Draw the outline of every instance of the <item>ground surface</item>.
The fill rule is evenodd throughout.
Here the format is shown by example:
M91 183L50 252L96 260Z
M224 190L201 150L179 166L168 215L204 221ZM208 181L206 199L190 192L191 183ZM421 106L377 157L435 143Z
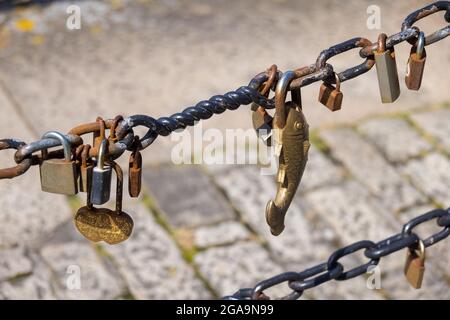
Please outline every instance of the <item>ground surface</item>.
M162 138L144 152L144 193L138 200L124 199L124 210L133 216L136 228L130 240L118 246L92 245L76 233L71 217L84 198L72 199L40 192L37 167L18 179L0 182L0 298L55 299L100 299L117 298L134 299L214 298L233 293L236 289L253 285L257 281L285 270L299 271L322 261L336 248L361 239L379 240L400 230L402 223L437 206L449 206L450 174L450 114L448 89L450 56L447 39L428 48L427 67L421 92L407 91L402 82L402 95L395 104L380 105L375 70L342 86L345 95L343 110L333 114L317 103L318 85L303 89L305 112L313 132L313 148L300 191L288 214L286 230L280 237L272 237L265 226L264 207L275 191L272 177L262 176L257 166L175 166L170 163L170 139ZM82 9L82 30L70 31L65 28L67 2L59 1L46 8L37 7L0 13L2 26L0 40L0 137L17 137L29 142L51 129L65 132L76 124L94 120L98 114L106 117L143 113L155 116L169 115L210 96L234 89L247 82L250 77L274 63L284 70L312 63L323 48L355 36L366 36L374 41L377 31L366 29L366 7L374 2L358 1L263 1L257 3L232 1L117 1L75 1ZM427 270L422 291L410 289L402 275L404 251L382 261L382 290L368 290L364 278L327 284L307 292L306 297L316 299L361 298L365 299L450 298L450 244L448 240L434 246L427 253ZM382 30L390 34L397 32L406 14L424 5L422 1L381 1ZM204 127L231 128L248 128L251 124L248 109L244 107L206 121ZM332 60L337 69L358 63L357 51ZM72 265L81 269L81 290L68 290ZM401 80L409 48L405 44L396 49ZM422 23L427 32L445 26L440 14ZM0 167L11 165L12 152L1 152ZM361 255L352 262L364 261Z

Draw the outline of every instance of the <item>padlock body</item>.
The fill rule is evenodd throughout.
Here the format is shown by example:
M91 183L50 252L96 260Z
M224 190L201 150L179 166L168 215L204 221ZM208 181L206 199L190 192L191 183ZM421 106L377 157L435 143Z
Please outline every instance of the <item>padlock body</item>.
M256 131L258 136L266 145L271 146L272 124L273 118L266 112L262 112L259 110L257 110L252 113L252 120L253 126Z
M404 269L404 273L408 281L413 288L418 289L421 287L424 275L425 269L424 260L417 256L415 252L408 250Z
M79 209L74 218L74 220L76 227L81 234L89 240L95 242L103 241L109 244L117 244L126 240L130 237L134 226L134 223L132 219L127 213L123 212L117 213L119 212L104 208L97 208L85 206Z
M138 197L140 193L141 189L142 179L142 168L130 168L129 171L129 182L128 180L129 193L130 197Z
M320 102L333 112L341 109L342 102L343 98L343 96L342 92L338 91L335 87L328 83L323 83L320 88L319 97L319 102Z
M78 193L78 185L77 176L78 178L77 170L75 162L71 161L67 161L63 159L49 159L43 161L40 165L40 173L41 187L42 191L47 192L53 193L70 195L74 195Z
M106 203L110 198L111 181L112 173L112 168L108 165L104 165L103 169L94 166L92 173L91 192L91 197L90 199L92 204L100 205Z
M375 52L374 54L376 65L377 74L381 99L382 103L392 103L398 98L400 94L400 90L394 50L390 49L383 52Z
M79 172L79 191L82 192L87 192L88 190L88 186L92 181L92 176L93 168L94 168L93 164L92 164L85 166L81 166Z
M409 90L418 90L421 86L426 59L426 53L424 48L423 51L422 56L419 60L417 53L413 51L414 47L411 50L410 56L408 61L406 74L405 79L405 84Z

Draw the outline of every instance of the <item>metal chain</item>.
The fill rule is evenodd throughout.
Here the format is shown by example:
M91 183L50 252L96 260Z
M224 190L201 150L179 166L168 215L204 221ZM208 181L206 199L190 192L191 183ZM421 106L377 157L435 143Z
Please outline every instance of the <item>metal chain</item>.
M126 151L132 151L135 139L133 129L139 125L148 128L147 132L140 140L139 149L144 149L151 145L158 135L166 136L176 130L184 129L188 126L193 126L196 121L208 119L214 114L219 114L227 110L234 110L243 105L255 103L266 109L274 109L274 99L266 97L267 93L263 94L258 90L268 81L270 74L270 69L255 76L248 85L222 95L217 95L196 104L170 116L156 119L146 115L134 115L123 119L113 126L114 120L105 120L106 128L115 128L115 143L109 143L109 156L113 159L117 158ZM314 64L294 70L296 76L290 84L289 90L297 89L319 81L336 82L334 68L326 61L332 57L355 48L361 48L359 55L366 60L337 74L340 83L355 78L371 70L374 64L373 52L378 48L377 42L373 43L365 38L358 37L340 43L322 51ZM0 143L0 150L13 148L17 150L14 157L17 166L0 170L0 179L16 177L24 173L33 165L39 164L41 158L33 153L61 145L59 141L54 139L43 139L27 144L17 139L2 139ZM438 1L408 15L403 22L400 32L386 38L386 47L392 47L404 41L414 44L418 37L420 30L412 24L423 18L440 11L445 11L444 18L446 22L450 22L450 1ZM80 135L99 131L99 123L91 123L78 126L70 131L66 137L74 148L83 143ZM426 37L424 45L429 45L445 38L450 34L450 24ZM273 91L282 73L278 71L271 89ZM61 156L61 150L49 153L48 158ZM91 148L89 156L95 156L97 152L96 148Z
M287 300L295 300L301 297L304 291L318 286L324 283L332 280L343 281L354 278L367 272L369 267L378 265L381 259L393 253L406 248L414 248L421 240L417 234L413 232L416 227L431 220L435 220L437 225L444 228L423 240L425 248L432 246L450 235L450 208L446 210L440 209L436 209L419 216L411 220L404 225L401 232L376 243L366 240L359 241L337 250L330 255L327 261L300 272L285 272L260 282L253 288L244 288L229 296L223 297L223 299L230 300L264 300L271 299L263 292L268 289L284 283L288 284L289 288L293 290L291 293L278 299ZM364 250L364 255L370 261L345 271L343 265L338 261L344 257L360 250Z

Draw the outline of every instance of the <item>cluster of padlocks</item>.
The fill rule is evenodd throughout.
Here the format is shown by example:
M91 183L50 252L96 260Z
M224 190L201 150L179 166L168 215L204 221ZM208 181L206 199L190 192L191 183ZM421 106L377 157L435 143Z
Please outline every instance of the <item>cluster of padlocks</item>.
M43 150L40 165L41 191L69 195L74 195L80 192L87 192L87 204L78 210L74 218L75 224L80 233L88 239L95 242L104 241L110 244L120 243L130 237L133 227L133 220L127 213L122 210L123 174L122 170L118 164L108 156L108 145L110 141L114 141L114 134L112 129L109 138L105 137L105 122L98 117L97 121L100 125L100 131L95 134L93 146L97 151L95 159L88 156L91 146L87 144L79 145L73 153L71 145L65 135L55 131L46 132L42 138L48 138L57 139L63 147L64 159L55 158L47 159L47 151ZM130 197L138 197L141 189L142 157L137 146L130 155L128 178L128 189ZM115 210L94 207L94 205L102 205L109 201L113 170L117 179L115 205Z

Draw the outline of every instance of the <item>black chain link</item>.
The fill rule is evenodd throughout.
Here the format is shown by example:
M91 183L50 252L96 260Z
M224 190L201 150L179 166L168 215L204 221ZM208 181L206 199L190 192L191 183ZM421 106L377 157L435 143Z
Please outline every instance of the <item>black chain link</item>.
M366 273L371 266L376 266L382 258L400 250L417 246L420 240L419 236L413 232L414 228L431 220L436 220L437 226L443 227L440 231L423 240L425 247L429 247L450 236L450 208L446 210L440 209L436 209L419 216L411 220L404 225L401 232L377 243L367 240L359 241L337 250L330 255L327 261L301 272L285 272L260 282L253 288L244 288L229 296L223 297L223 299L230 300L239 300L270 299L263 291L287 282L289 288L293 290L291 293L278 299L289 300L294 300L300 298L304 291L318 286L324 283L332 280L345 281ZM368 262L355 267L345 272L342 264L338 261L343 257L360 250L364 250L364 254L369 260Z

